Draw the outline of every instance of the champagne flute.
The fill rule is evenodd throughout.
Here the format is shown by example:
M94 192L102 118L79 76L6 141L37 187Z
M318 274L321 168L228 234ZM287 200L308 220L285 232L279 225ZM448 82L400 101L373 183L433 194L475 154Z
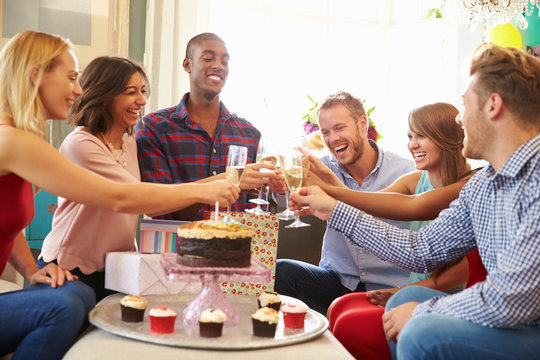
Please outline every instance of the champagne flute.
M303 163L306 162L302 153L297 149L295 149L287 156L280 155L281 166L285 179L285 181L290 192L298 192L302 185L303 169ZM310 224L305 223L300 220L299 216L293 214L294 218L294 222L284 227L287 228L297 228L311 226Z
M278 218L278 219L286 221L295 219L295 216L293 211L288 208L288 201L290 194L290 193L287 188L285 195L285 210L276 214Z
M268 147L264 141L262 137L259 141L259 143L256 158L256 163L263 163L270 164L275 166L277 162L277 157L268 154ZM257 199L250 199L249 201L258 205L256 208L246 209L246 212L257 215L263 215L269 213L261 209L261 205L267 205L270 203L262 198L262 193L264 188L264 184L259 190ZM271 172L273 171L264 168L259 170L261 172Z
M258 215L262 215L269 214L269 212L265 211L261 208L261 205L267 205L270 203L262 198L262 191L265 186L263 184L259 190L258 199L250 199L250 202L256 203L257 207L251 209L247 209L246 212ZM263 157L258 161L259 163L268 164L276 166L277 162L277 157L273 155L269 155ZM263 172L269 172L273 173L273 171L268 169L263 168L258 171Z
M244 169L246 164L247 158L247 147L242 146L230 145L228 155L226 171L226 179L232 182L233 184L238 186L240 184ZM230 214L230 204L227 208L227 212L223 220L224 222L234 224L239 224Z
M294 216L294 211L290 210L288 206L289 202L290 191L286 186L285 193L285 209L277 214L278 219L285 221L297 219L295 215ZM295 143L299 142L304 149L308 150L307 138L304 136L297 137L290 141ZM277 163L278 168L281 166L281 162ZM306 158L308 168L309 170L309 163Z

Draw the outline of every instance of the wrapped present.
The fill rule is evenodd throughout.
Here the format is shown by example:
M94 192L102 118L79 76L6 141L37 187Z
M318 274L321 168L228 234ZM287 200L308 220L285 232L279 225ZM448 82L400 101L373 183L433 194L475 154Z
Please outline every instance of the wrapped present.
M176 250L177 229L179 225L187 223L186 221L159 220L149 219L141 219L140 224L140 238L139 251L143 253L152 253L175 252Z
M279 225L279 221L276 215L272 214L266 215L255 215L244 212L230 212L231 216L240 223L253 230L254 234L252 241L251 252L254 257L271 270L271 278L270 282L263 284L256 284L244 282L237 283L231 282L221 283L222 289L225 293L232 294L257 296L263 291L273 291L275 278L275 269L277 249ZM224 217L225 213L219 213L220 218ZM213 212L211 218L215 217Z
M160 264L160 254L144 254L137 252L111 252L107 254L105 270L105 288L128 294L139 295L156 295L175 294L181 292L195 293L199 292L202 287L201 283L195 282L191 283L185 282L172 282L168 280Z

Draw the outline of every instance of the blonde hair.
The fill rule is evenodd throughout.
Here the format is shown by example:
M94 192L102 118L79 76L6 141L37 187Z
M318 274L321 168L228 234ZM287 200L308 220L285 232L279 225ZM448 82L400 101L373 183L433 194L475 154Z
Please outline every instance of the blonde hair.
M440 151L441 164L440 169L441 177L445 186L454 183L470 171L470 168L462 154L464 134L463 130L455 121L458 111L453 105L441 102L426 105L413 109L409 115L409 127L415 132L422 134L430 139L437 147Z
M44 107L39 96L39 86L43 73L51 71L56 66L58 57L66 50L71 50L71 45L69 41L61 37L41 32L31 31L24 31L13 37L4 47L0 53L0 116L12 118L16 128L31 132L43 137L45 133L45 127L46 115ZM33 66L38 66L36 81L32 82L30 76Z

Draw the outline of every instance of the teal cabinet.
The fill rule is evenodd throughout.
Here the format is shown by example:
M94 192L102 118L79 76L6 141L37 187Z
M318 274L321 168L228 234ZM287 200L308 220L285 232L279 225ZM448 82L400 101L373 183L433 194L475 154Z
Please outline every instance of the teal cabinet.
M25 230L25 235L31 249L41 249L43 241L46 236L51 230L53 217L57 207L57 196L49 193L41 189L34 197L35 216L31 223Z

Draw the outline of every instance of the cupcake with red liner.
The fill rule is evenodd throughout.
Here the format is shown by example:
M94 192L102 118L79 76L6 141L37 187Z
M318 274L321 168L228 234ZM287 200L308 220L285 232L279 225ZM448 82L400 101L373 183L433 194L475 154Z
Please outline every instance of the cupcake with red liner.
M259 295L258 300L257 298L259 308L262 308L267 307L272 308L278 311L280 310L281 302L280 296L275 292L267 291L265 291Z
M220 337L222 334L223 325L227 318L226 314L222 310L218 309L207 309L201 313L199 321L199 335L202 337Z
M251 315L252 321L253 331L253 335L263 337L274 337L279 319L279 312L272 308L267 307L263 307L258 309L255 313Z
M174 333L174 328L175 322L177 315L175 311L171 309L166 306L154 306L149 312L150 324L151 333L162 334Z
M282 305L281 309L283 316L284 324L285 328L290 328L295 329L304 328L304 323L307 310L304 306L297 304L286 304L288 303Z

